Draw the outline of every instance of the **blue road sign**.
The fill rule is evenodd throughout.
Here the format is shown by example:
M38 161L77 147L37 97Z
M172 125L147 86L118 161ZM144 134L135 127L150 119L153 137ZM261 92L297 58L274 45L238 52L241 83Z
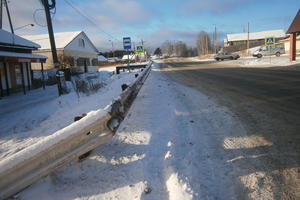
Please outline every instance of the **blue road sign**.
M123 40L123 46L125 50L130 50L132 48L131 45L131 38L129 37L124 37Z
M137 45L136 48L136 52L139 53L144 53L144 45Z
M275 37L266 37L265 40L265 45L268 46L274 46L275 44Z

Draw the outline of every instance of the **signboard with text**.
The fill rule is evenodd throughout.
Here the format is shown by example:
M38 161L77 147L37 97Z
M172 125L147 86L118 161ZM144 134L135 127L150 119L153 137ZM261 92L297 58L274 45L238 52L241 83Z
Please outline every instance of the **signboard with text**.
M125 50L130 50L132 48L131 45L131 38L129 37L124 37L123 40L123 46Z

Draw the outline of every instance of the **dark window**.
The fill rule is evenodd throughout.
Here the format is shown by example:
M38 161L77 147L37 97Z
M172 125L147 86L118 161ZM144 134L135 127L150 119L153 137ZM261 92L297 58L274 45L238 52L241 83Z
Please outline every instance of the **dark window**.
M92 66L98 66L98 59L92 59Z
M85 43L84 39L79 39L79 47L83 47L84 48L85 47Z
M90 66L90 60L87 58L78 58L77 61L77 66L84 66L87 65L85 66Z

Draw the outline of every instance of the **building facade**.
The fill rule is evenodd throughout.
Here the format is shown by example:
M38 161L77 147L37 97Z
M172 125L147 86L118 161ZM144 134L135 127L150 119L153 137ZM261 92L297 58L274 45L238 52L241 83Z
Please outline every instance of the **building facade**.
M79 31L75 32L68 32L56 33L54 34L56 45L57 53L61 68L69 68L72 73L94 72L98 71L98 50L87 36L83 31ZM48 57L49 58L45 64L45 70L50 71L55 69L52 58L52 55L50 43L48 35L28 35L23 37L39 44L41 47L40 49L34 52ZM32 69L39 69L39 65L32 64Z
M47 57L42 55L34 54L31 52L37 50L40 46L33 42L25 39L19 36L13 34L2 29L0 29L0 96L9 95L13 92L23 91L26 95L26 91L32 89L32 70L31 65L34 63L38 64L40 69L43 69L43 65L46 61Z
M277 42L281 40L286 38L287 36L284 30L268 30L270 31L255 32L245 33L227 34L227 38L224 41L224 50L232 52L237 51L239 51L247 49L248 45L250 49L251 48L264 45L266 36L267 37L275 37L276 41ZM248 43L247 45L248 41L249 39L249 44Z

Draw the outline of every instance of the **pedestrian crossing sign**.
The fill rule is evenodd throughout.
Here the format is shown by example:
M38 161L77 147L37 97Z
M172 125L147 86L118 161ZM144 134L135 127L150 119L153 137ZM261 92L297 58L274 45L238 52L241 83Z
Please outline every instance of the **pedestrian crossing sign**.
M265 40L265 46L274 46L275 44L275 37L266 37Z
M139 53L144 53L144 45L136 45L136 52Z

